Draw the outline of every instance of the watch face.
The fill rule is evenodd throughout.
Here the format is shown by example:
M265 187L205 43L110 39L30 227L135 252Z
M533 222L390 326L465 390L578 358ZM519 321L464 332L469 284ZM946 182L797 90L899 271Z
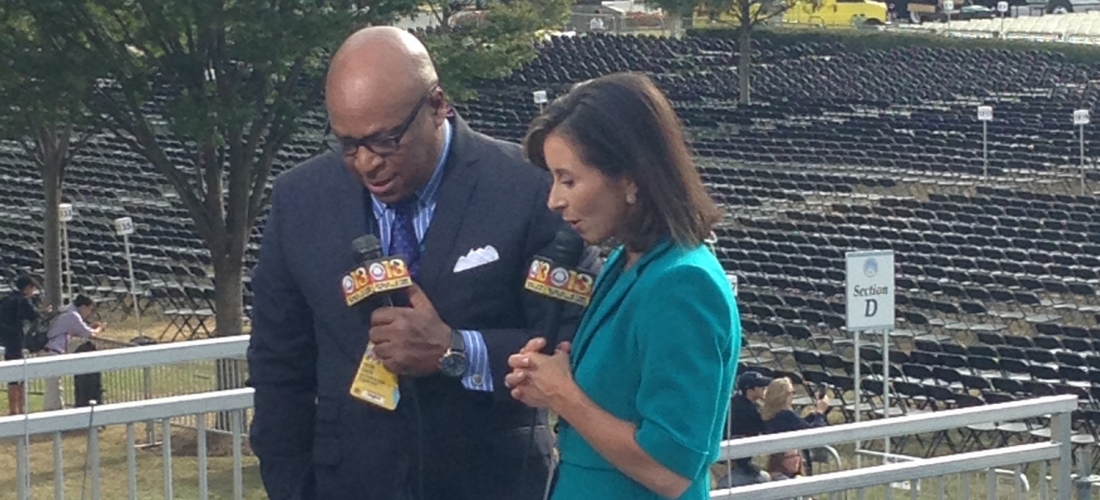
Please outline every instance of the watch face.
M460 377L465 373L467 366L467 361L465 353L452 351L446 355L441 360L441 371L444 375L452 377Z

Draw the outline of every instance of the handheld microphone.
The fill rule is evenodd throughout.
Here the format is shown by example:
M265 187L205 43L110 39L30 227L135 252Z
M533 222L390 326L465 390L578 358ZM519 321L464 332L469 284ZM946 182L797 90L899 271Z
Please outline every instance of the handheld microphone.
M411 274L404 259L398 255L383 258L381 244L376 236L367 233L352 240L352 251L359 265L342 279L342 285L347 306L352 307L373 296L380 300L383 307L394 307L393 292L412 286ZM387 369L372 355L373 343L369 343L368 347L349 392L353 397L392 411L397 407L403 391L413 405L411 411L415 419L417 434L417 455L416 470L413 476L418 494L417 498L424 498L423 485L424 438L423 423L419 399L412 380L398 377Z
M525 286L528 291L551 298L550 307L543 334L547 342L542 353L553 356L557 346L561 321L566 302L586 307L594 289L594 276L574 269L580 264L585 252L583 240L577 233L569 229L561 229L555 235L554 239L546 252L534 258L528 270ZM556 466L552 457L547 472L543 498L548 498ZM534 449L539 414L537 410L532 416L528 449ZM527 472L527 460L530 453L525 453L522 461L519 483L523 488Z
M374 235L364 235L353 240L352 247L358 266L342 278L341 285L346 306L353 307L372 297L380 299L385 306L393 306L392 292L412 286L412 280L404 259L399 256L383 257L379 240ZM396 408L401 398L401 380L373 355L374 343L369 341L367 347L349 391L351 396L363 401L391 411ZM360 311L364 314L366 323L370 324L369 309L361 306Z
M526 290L552 298L544 332L547 343L543 352L552 355L557 345L562 314L566 302L583 306L587 305L593 291L594 279L592 275L576 270L584 254L584 243L580 236L570 229L562 229L557 232L553 241L544 255L536 256L529 269L525 285Z
M380 240L375 235L364 235L353 239L352 250L359 265L343 277L341 284L346 304L351 307L373 296L379 296L385 306L394 306L393 301L389 293L412 286L412 278L404 259L398 255L383 258Z

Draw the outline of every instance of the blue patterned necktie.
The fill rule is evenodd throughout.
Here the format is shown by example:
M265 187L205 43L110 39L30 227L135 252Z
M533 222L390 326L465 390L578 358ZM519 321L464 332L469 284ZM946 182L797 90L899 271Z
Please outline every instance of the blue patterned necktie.
M391 230L390 255L399 255L403 256L414 280L418 278L420 247L414 224L417 208L417 200L414 196L395 205L395 215Z

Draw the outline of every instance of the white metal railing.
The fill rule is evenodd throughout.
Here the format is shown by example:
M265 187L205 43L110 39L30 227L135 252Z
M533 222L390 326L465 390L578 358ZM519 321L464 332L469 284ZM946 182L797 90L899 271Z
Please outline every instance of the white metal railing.
M721 460L768 455L793 450L950 430L983 423L1015 421L1049 416L1052 431L1050 441L1020 445L843 471L792 480L711 491L710 499L733 499L774 500L854 490L898 482L972 472L985 472L996 468L1041 461L1044 472L1040 474L1040 483L1046 483L1045 465L1047 461L1056 461L1058 465L1053 473L1055 494L1052 498L1066 500L1070 499L1072 466L1071 417L1078 404L1077 396L1056 396L1035 399L870 421L727 441L722 444Z
M114 425L126 425L127 492L130 500L138 499L136 443L135 425L140 422L159 421L163 427L163 441L161 445L164 488L163 499L174 499L170 419L176 417L195 414L197 425L198 492L200 500L208 499L207 416L213 414L226 415L230 421L233 462L233 498L239 500L243 497L243 471L242 444L244 438L243 425L245 412L253 406L253 389L247 388L143 401L94 406L0 418L0 440L17 438L16 451L17 500L31 499L29 436L53 434L54 499L64 499L63 433L73 431L87 431L88 437L85 459L85 473L90 474L91 499L96 500L103 498L100 462L99 428Z
M9 382L135 368L143 368L170 364L231 358L244 358L250 337L243 335L157 345L124 348L0 362L0 382Z
M969 472L992 472L997 468L1036 462L1041 462L1040 491L1045 491L1047 461L1057 462L1052 475L1056 500L1068 500L1071 489L1071 415L1077 404L1076 396L1058 396L1015 402L878 420L723 442L721 460L728 460L831 445L964 428L969 425L1048 417L1053 428L1049 441L841 471L792 480L712 491L711 499L733 499L774 500L824 494ZM164 498L173 499L172 456L170 419L183 415L199 415L197 429L199 498L208 499L206 447L207 415L218 413L229 415L233 445L233 496L238 499L243 495L241 446L244 437L243 421L253 402L253 391L248 388L143 401L114 404L0 418L0 440L20 437L17 452L18 500L30 499L28 436L54 434L54 491L63 490L61 442L63 432L88 431L87 470L91 478L91 499L101 500L98 428L113 425L126 425L127 475L129 498L138 498L135 424L152 420L161 422L164 428L163 455ZM997 498L992 478L989 492L989 498Z
M794 449L806 449L951 430L977 424L1049 418L1052 430L1049 441L835 472L787 481L711 491L711 499L752 498L756 500L780 499L818 495L965 472L991 471L997 468L1036 462L1043 464L1039 491L1046 491L1046 461L1057 462L1053 475L1056 499L1067 500L1071 486L1071 415L1078 403L1076 396L1056 396L1008 403L928 413L728 441L723 443L721 460L768 455ZM207 499L207 464L205 447L209 414L221 413L223 430L227 422L233 442L234 498L241 498L241 443L253 394L251 389L231 390L111 404L0 418L0 439L21 438L17 447L18 500L30 499L29 436L54 434L55 491L63 490L62 433L125 424L129 498L137 498L134 427L137 423L158 421L163 427L162 445L165 498L173 498L172 486L171 421L185 415L194 418L198 437L199 498ZM0 382L132 368L142 368L182 362L244 357L249 337L242 336L49 357L0 363ZM93 500L101 499L98 432L88 431L87 458Z

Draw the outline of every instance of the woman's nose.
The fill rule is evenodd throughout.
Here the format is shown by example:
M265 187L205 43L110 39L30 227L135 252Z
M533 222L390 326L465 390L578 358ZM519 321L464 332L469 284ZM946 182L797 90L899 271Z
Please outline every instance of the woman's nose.
M557 212L561 212L565 207L565 202L564 198L559 195L557 187L552 187L548 197L547 205L550 210Z

